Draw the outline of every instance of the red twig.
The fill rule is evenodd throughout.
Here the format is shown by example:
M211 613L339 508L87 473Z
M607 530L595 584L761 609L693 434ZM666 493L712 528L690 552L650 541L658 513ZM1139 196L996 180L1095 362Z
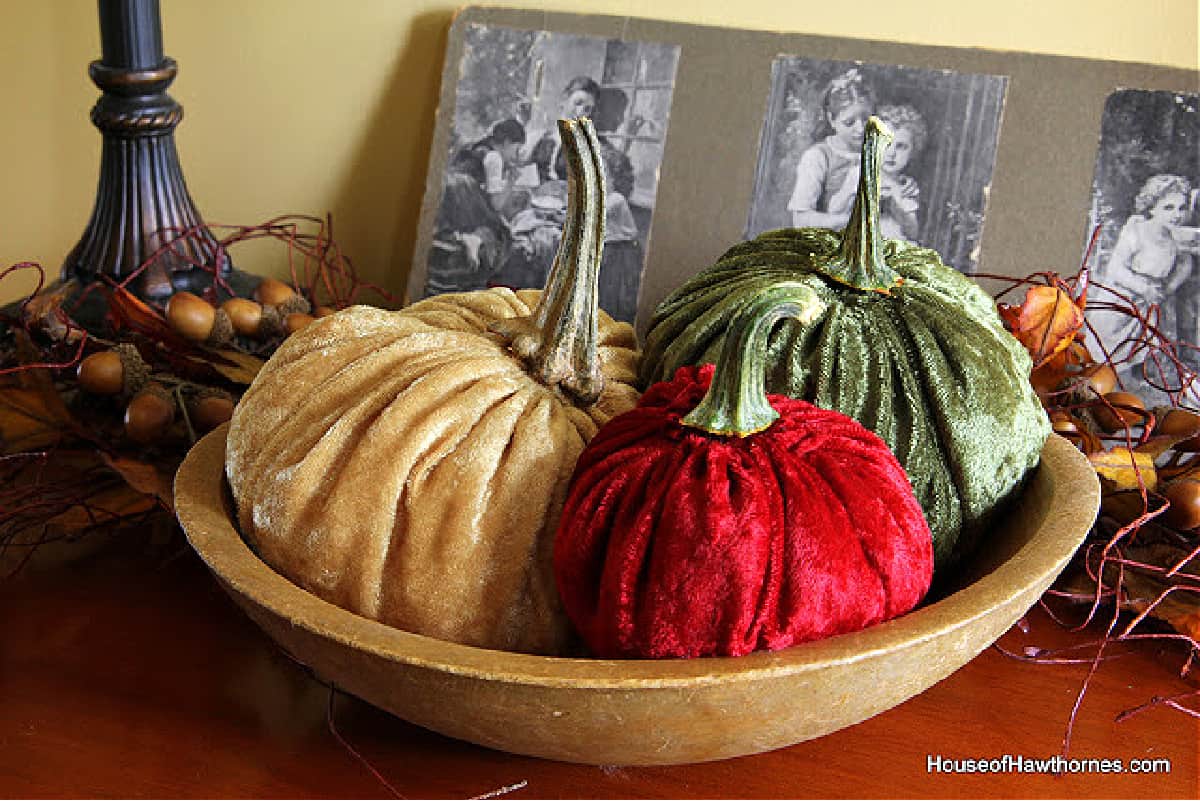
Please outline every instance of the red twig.
M1122 722L1127 719L1150 709L1162 706L1166 706L1193 717L1200 717L1200 711L1183 705L1181 701L1185 699L1200 698L1200 690L1197 690L1171 697L1155 696L1145 703L1122 712L1115 718L1115 722Z
M1157 421L1155 413L1116 404L1096 391L1082 373L1071 375L1069 361L1065 383L1042 396L1048 412L1090 415L1094 409L1105 409L1123 424L1112 434L1081 433L1073 439L1083 450L1091 437L1091 448L1120 446L1128 451L1142 512L1121 526L1099 521L1077 558L1091 591L1050 589L1040 603L1055 624L1077 632L1094 625L1105 608L1110 612L1103 634L1098 639L1057 651L1032 647L1019 654L998 647L1003 654L1020 661L1042 664L1088 664L1088 669L1069 715L1063 741L1063 755L1069 751L1074 727L1087 690L1100 665L1114 657L1109 652L1115 643L1153 640L1181 643L1188 651L1180 673L1185 676L1200 655L1200 642L1183 632L1147 630L1147 620L1161 613L1172 596L1200 593L1200 577L1184 570L1200 553L1200 541L1175 534L1186 555L1162 566L1129 555L1126 548L1139 543L1147 530L1168 531L1157 521L1170 509L1166 496L1151 491L1147 475L1132 454L1152 438ZM1005 283L995 300L999 301L1020 287L1054 286L1084 309L1083 327L1115 374L1117 366L1140 360L1141 379L1167 396L1172 408L1184 408L1200 399L1198 375L1180 357L1199 350L1195 344L1175 341L1163 330L1161 310L1157 304L1139 305L1135 299L1110 286L1091 280L1088 264L1100 233L1095 229L1080 272L1067 280L1048 270L1020 278L991 275L978 276ZM1117 343L1103 342L1090 318L1095 314L1124 315L1133 321L1130 334ZM1153 598L1133 598L1127 585L1132 570L1166 585ZM1087 604L1081 621L1074 623L1063 618L1044 601L1051 596ZM1118 717L1120 721L1152 706L1165 706L1199 717L1200 711L1180 705L1179 699L1195 697L1196 692L1172 699L1157 698ZM1130 424L1117 411L1136 412L1140 419ZM1052 349L1046 329L1038 353ZM1180 465L1179 453L1167 456L1167 466ZM1092 653L1076 657L1069 653L1086 649ZM1131 616L1124 613L1136 602ZM1117 372L1118 385L1125 387Z
M334 704L338 689L332 682L329 686L329 698L327 708L327 722L329 730L336 740L390 792L395 799L406 799L370 762L341 735L336 726L334 714Z
M169 329L160 309L149 309L160 324L157 329L127 288L157 264L165 263L169 273L188 267L211 275L210 302L220 300L219 292L233 294L221 271L235 245L259 239L277 240L284 247L294 285L315 305L323 299L338 307L353 304L363 291L373 291L389 303L397 300L379 286L360 281L352 263L334 240L332 216L284 215L255 226L197 226L159 231L158 245L136 269L116 280L105 275L80 287L47 290L46 274L40 265L25 261L0 271L0 281L19 272L34 271L37 285L12 314L0 315L0 324L25 333L32 352L22 339L0 353L0 378L40 371L50 374L50 382L39 379L33 387L48 405L44 411L35 403L12 403L14 414L44 428L47 436L59 440L55 448L13 453L18 444L0 441L0 491L0 555L15 549L23 552L22 565L41 544L136 520L143 512L124 517L93 501L97 492L114 487L112 471L81 474L74 460L80 447L88 454L115 456L132 449L122 439L119 419L106 418L120 408L102 401L71 405L76 376L69 373L97 341L108 348L115 345L84 330L71 318L96 291L103 294L114 325L116 341L132 342L155 373L155 379L172 379L197 389L210 384L227 391L241 383L230 383L216 368L235 364L216 353L193 347ZM256 355L266 357L279 341L270 339L244 348ZM64 465L72 481L65 484L49 477ZM67 534L52 522L70 513ZM167 457L164 468L169 467L171 445L162 445L158 451ZM130 315L147 324L140 329ZM181 411L184 401L175 384ZM0 391L13 387L10 379ZM142 459L144 447L133 458Z

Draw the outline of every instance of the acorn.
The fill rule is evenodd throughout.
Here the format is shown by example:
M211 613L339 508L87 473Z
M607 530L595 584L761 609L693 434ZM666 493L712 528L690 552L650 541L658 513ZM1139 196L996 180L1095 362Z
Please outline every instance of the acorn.
M193 426L198 433L205 433L212 430L231 419L235 404L232 396L228 393L221 390L206 388L199 393L188 406L189 418Z
M1084 419L1065 410L1053 410L1049 416L1053 431L1069 440L1087 455L1103 450L1103 443Z
M263 305L262 310L262 318L260 323L259 334L262 338L281 337L285 336L289 333L286 329L284 323L284 316L276 306Z
M1158 424L1153 432L1158 435L1185 437L1174 445L1175 450L1183 452L1195 452L1200 450L1200 415L1188 410L1172 408L1166 411L1160 415Z
M173 294L168 301L166 308L166 318L170 327L186 339L199 343L222 345L230 343L233 339L234 327L229 315L223 308L219 309L201 298L189 292L181 291Z
M312 313L314 317L318 319L334 314L337 310L331 306L323 305L316 306Z
M1117 389L1117 376L1111 365L1104 363L1090 365L1080 372L1084 380L1083 387L1094 392L1090 397L1105 396Z
M1062 410L1056 410L1049 415L1054 432L1065 435L1079 432L1083 424L1069 412Z
M208 339L214 328L216 309L206 301L189 292L180 291L173 294L168 301L166 308L166 317L171 328L184 337L195 342L203 342Z
M119 354L114 350L106 350L91 354L80 362L77 373L78 383L89 393L97 395L115 395L122 391L124 379L124 368Z
M276 306L285 317L290 313L310 314L312 308L308 301L300 294L294 294L294 295Z
M262 319L263 307L257 302L244 298L232 298L221 304L221 309L229 318L235 332L241 336L254 337L259 335L259 329Z
M130 343L120 343L110 350L96 352L85 358L79 365L77 375L79 384L85 391L95 395L112 395L123 394L131 396L142 388L149 379L150 367L141 357L135 346Z
M1091 409L1097 423L1105 432L1112 433L1137 423L1145 417L1145 405L1139 397L1131 393L1118 391L1106 393L1103 397L1114 409L1101 403Z
M255 299L263 305L277 306L286 302L297 294L293 288L288 284L273 278L264 278L254 292Z
M315 321L315 318L308 313L288 313L284 319L284 325L285 329L289 335L301 330Z
M1089 365L1095 363L1087 347L1082 341L1075 339L1068 345L1067 352L1067 360L1069 364L1078 365Z
M161 439L174 421L175 403L169 391L158 384L150 383L132 398L126 408L124 419L125 433L130 440L142 445L151 445Z
M1179 530L1190 530L1200 526L1200 478L1181 478L1168 485L1164 494L1171 505L1159 519L1166 525Z

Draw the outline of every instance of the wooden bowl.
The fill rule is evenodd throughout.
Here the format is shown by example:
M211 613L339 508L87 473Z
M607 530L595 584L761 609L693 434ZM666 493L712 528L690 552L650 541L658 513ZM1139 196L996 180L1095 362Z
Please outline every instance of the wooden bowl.
M684 660L597 660L542 657L470 647L413 634L359 616L317 598L274 572L251 552L238 532L223 472L227 425L200 440L179 469L175 487L176 511L191 543L230 595L265 632L295 657L338 686L406 720L447 735L505 751L566 761L599 764L656 765L706 761L766 751L824 735L878 714L924 690L965 664L1018 620L1062 570L1089 530L1099 506L1098 480L1087 460L1066 440L1053 435L1043 451L1041 465L1010 514L971 565L963 588L900 618L857 632L782 650L739 657Z

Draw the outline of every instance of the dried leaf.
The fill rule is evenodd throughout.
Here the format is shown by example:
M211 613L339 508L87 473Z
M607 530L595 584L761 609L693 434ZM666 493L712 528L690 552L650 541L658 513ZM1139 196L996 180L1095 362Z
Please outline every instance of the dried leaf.
M1112 518L1122 525L1127 525L1147 512L1156 509L1162 505L1163 501L1159 496L1151 495L1144 501L1139 489L1115 490L1111 489L1103 494L1101 510L1102 514Z
M66 316L61 307L75 289L72 282L64 282L52 286L40 293L29 298L22 306L22 314L25 324L32 328L39 328L52 338L56 340L70 339L75 340L82 335L81 331L70 329L65 320Z
M173 512L173 484L171 479L163 474L155 465L124 457L113 458L104 453L102 457L105 463L122 477L130 488L160 502L167 509Z
M1029 289L1021 306L999 304L999 312L1006 326L1025 347L1033 359L1035 366L1039 366L1066 349L1084 325L1083 311L1065 291L1055 286L1037 286Z
M9 454L46 448L61 441L70 422L69 417L61 418L55 406L42 392L13 386L0 387L0 453Z
M43 368L32 368L16 371L0 381L0 453L10 454L25 450L36 450L58 442L74 424L73 418L59 394L49 371ZM16 355L21 364L36 363L37 354L24 331L16 331Z
M1172 449L1179 443L1190 438L1195 435L1184 433L1186 434L1161 434L1152 436L1143 443L1134 448L1136 452L1149 455L1153 460Z
M1030 378L1031 383L1041 398L1045 397L1056 391L1070 374L1067 368L1067 351L1064 350L1037 366L1032 372Z
M32 367L11 373L0 380L0 453L10 454L26 450L36 450L60 442L63 436L76 428L74 418L62 400L49 369ZM43 361L41 353L32 342L26 332L18 329L14 331L15 355L19 365L37 364Z
M1095 579L1088 574L1080 560L1074 560L1059 575L1053 583L1052 588L1055 595L1082 602L1089 602L1095 598L1097 588Z
M1089 460L1102 480L1102 487L1106 493L1127 490L1139 489L1143 484L1147 490L1154 491L1158 485L1154 458L1151 454L1135 451L1122 446L1087 455Z
M97 492L73 505L46 521L47 531L56 534L72 535L151 511L160 505L155 499L126 485L121 485Z
M1200 558L1193 558L1171 577L1165 576L1165 571L1175 567L1188 556L1188 551L1172 544L1157 543L1149 546L1131 546L1124 551L1127 559L1163 569L1164 573L1134 567L1126 568L1124 586L1126 593L1125 605L1137 612L1142 612L1151 607L1150 615L1169 624L1177 631L1200 641L1200 563Z
M248 385L252 382L265 362L261 358L238 351L227 349L222 349L217 353L231 364L227 365L213 361L213 366L221 375L237 384Z

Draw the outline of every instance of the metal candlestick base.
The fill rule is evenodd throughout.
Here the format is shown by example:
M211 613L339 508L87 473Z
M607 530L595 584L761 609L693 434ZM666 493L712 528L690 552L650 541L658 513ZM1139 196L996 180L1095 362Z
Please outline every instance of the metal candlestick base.
M200 291L212 283L212 274L192 264L205 264L238 285L248 282L235 274L227 256L219 252L215 238L203 227L203 221L187 190L174 141L174 131L183 116L182 108L166 91L178 73L175 61L162 55L159 0L99 0L103 59L90 64L89 76L104 93L91 112L91 120L104 135L99 184L93 214L80 240L65 260L61 278L85 284L104 276L119 282L130 275L166 244L187 231L193 234L178 242L136 278L129 288L145 300L161 301L177 290Z

